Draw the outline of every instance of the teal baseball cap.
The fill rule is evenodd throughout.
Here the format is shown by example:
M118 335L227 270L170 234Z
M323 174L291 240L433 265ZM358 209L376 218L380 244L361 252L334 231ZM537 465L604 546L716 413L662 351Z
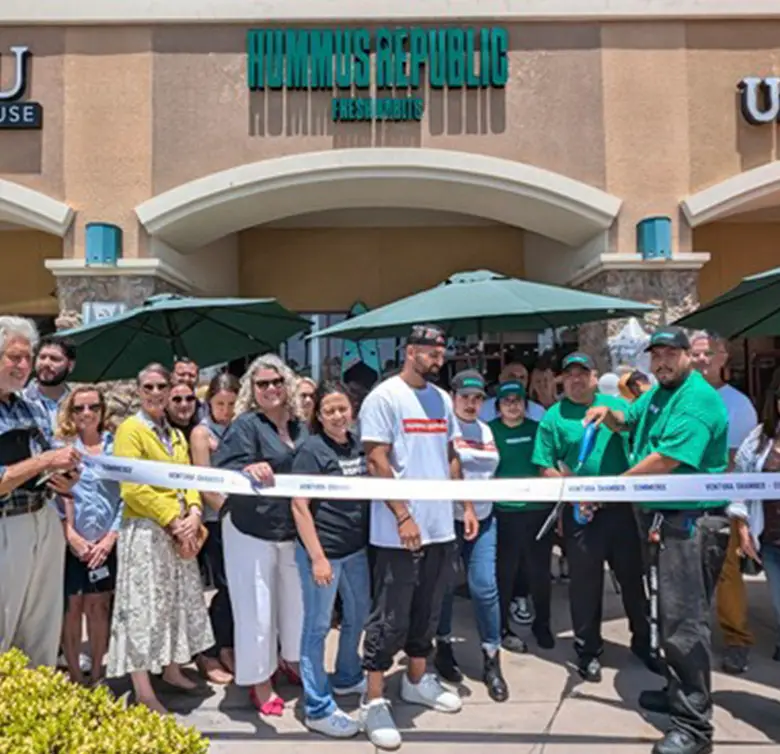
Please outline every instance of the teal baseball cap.
M591 371L595 370L595 365L590 356L582 352L574 352L569 354L563 359L561 368L563 372L575 366Z
M651 336L649 343L644 351L649 351L656 347L664 346L684 350L690 350L690 342L688 337L684 330L680 327L672 326L668 326L657 329Z
M475 370L463 370L455 375L452 380L451 385L453 392L459 395L475 395L486 396L486 388L485 381L481 374Z
M526 391L522 383L518 381L507 381L499 384L496 394L496 397L499 401L505 398L515 396L513 397L526 398Z

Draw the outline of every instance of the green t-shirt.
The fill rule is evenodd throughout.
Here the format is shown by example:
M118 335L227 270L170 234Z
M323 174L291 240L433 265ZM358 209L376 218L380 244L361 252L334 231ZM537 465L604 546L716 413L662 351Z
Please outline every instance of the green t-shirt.
M581 469L577 470L577 460L581 443L585 430L583 420L588 409L592 406L607 406L617 411L626 411L627 403L619 398L597 393L591 405L574 403L565 397L548 409L540 424L537 434L532 459L539 467L557 469L561 460L571 470L581 476L606 476L623 474L629 467L626 438L613 432L603 425L597 431L593 449Z
M519 478L538 477L539 469L531 460L538 423L526 418L519 426L511 428L505 425L499 417L489 422L499 454L499 463L495 474L495 478ZM532 510L542 508L549 504L535 502L521 501L500 501L495 504L499 510L509 511Z
M693 371L678 388L670 389L657 385L634 402L625 413L626 424L634 431L632 466L655 452L680 462L673 474L720 473L728 469L728 414L724 402L716 390L697 371ZM648 509L688 510L723 507L726 501L703 501L697 502L661 501L656 503L646 503L641 506Z

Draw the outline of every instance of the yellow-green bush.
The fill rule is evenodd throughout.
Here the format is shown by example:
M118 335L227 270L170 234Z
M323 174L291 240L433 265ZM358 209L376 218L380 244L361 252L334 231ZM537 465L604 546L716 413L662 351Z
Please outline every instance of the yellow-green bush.
M0 754L205 754L209 748L208 742L196 730L179 725L172 716L160 716L139 705L128 707L120 700L116 700L107 688L87 689L69 682L64 675L50 668L27 669L27 657L17 649L0 655Z

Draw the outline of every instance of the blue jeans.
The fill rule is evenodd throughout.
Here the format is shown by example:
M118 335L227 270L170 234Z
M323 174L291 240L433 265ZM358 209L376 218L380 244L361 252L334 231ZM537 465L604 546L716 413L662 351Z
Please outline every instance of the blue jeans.
M367 555L364 549L343 558L330 560L333 576L331 584L318 587L313 578L311 561L304 547L299 542L296 548L296 559L301 577L304 611L300 658L301 677L304 691L304 708L306 718L314 720L328 717L337 707L332 695L332 686L339 688L351 687L363 681L363 671L358 649L362 631L370 609L370 582ZM331 628L332 613L337 593L341 596L343 609L336 667L332 682L325 669L325 640Z
M779 629L780 627L780 546L773 544L762 544L760 555L766 574L772 603ZM777 643L780 644L780 635L778 635Z
M471 541L465 541L463 522L456 521L455 526L462 559L465 566L471 600L474 607L477 626L483 648L490 650L498 649L501 641L501 620L496 572L497 544L497 525L495 517L493 513L488 517L481 520L477 537ZM448 637L452 630L453 592L449 590L443 601L437 634L438 637Z

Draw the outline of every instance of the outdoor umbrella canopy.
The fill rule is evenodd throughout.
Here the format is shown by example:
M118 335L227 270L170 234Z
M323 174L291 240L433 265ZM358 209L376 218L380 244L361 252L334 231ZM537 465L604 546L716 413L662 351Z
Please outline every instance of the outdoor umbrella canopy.
M134 378L140 369L150 362L159 362L170 367L175 357L188 357L203 368L252 354L274 350L288 338L310 327L310 321L286 309L274 299L251 299L229 298L219 299L191 298L172 295L160 295L149 298L139 307L118 315L80 327L57 332L55 337L68 339L75 344L77 352L76 366L70 380L91 382Z
M653 310L652 306L636 302L512 278L486 270L457 273L441 284L314 333L308 337L341 337L355 340L376 337L406 337L411 326L420 322L442 325L449 337L480 335L484 332L541 331L606 319L639 316Z
M738 285L712 301L678 320L675 324L686 328L707 330L726 338L767 336L780 335L780 267L765 272L744 278Z

